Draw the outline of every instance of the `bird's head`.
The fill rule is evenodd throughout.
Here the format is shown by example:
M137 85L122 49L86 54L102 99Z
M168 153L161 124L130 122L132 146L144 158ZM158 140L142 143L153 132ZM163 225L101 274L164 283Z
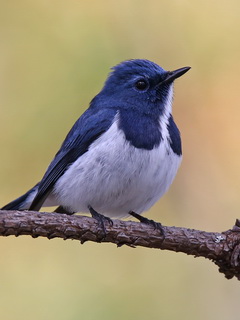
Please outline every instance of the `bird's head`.
M158 112L156 113L171 112L171 105L173 94L173 81L188 71L191 67L186 67L171 71L167 71L151 61L139 59L125 61L114 67L107 80L99 96L104 100L107 96L107 100L112 106L122 108L132 108L136 109L140 112L147 113Z

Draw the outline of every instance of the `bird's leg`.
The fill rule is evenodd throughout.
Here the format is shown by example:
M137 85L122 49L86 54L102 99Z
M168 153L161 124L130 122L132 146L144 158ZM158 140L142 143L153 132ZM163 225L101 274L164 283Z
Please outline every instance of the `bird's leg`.
M102 234L100 241L99 239L99 243L100 242L105 239L106 235L106 231L105 222L107 222L111 225L113 225L113 221L110 218L103 215L94 210L91 206L88 206L90 212L93 218L98 221L100 227L101 227L103 236Z
M163 228L161 223L157 222L155 222L155 221L142 216L132 211L130 211L129 214L137 219L142 223L150 225L154 227L154 229L156 229L160 231L162 236L164 237L165 236Z

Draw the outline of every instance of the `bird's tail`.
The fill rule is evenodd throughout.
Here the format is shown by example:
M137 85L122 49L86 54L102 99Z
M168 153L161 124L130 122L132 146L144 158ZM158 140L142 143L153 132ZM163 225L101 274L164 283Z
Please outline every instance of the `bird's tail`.
M38 188L38 184L35 185L35 186L28 191L23 195L16 199L12 201L0 209L5 210L28 210L37 192Z

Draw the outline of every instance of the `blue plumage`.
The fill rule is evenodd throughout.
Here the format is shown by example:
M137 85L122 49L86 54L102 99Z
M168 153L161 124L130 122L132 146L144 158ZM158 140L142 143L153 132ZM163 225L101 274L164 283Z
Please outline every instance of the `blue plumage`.
M119 113L119 127L124 133L127 141L129 141L134 147L142 149L151 150L155 147L159 146L162 139L162 136L160 128L160 124L158 118L153 115L149 113L141 115L137 110L123 110L121 109Z
M173 119L172 114L169 118L168 125L168 129L170 141L170 145L174 153L180 156L182 155L182 151L180 135L179 129L177 127Z
M156 64L147 60L136 59L124 62L114 67L101 91L91 102L89 107L85 112L76 122L66 137L60 149L51 163L41 181L25 194L2 208L5 209L21 209L39 210L42 206L57 205L61 206L61 212L85 212L93 209L100 213L110 217L124 217L133 211L139 214L148 209L167 191L175 176L181 160L181 141L179 131L171 116L171 109L173 94L173 81L188 71L188 67L169 72L164 70Z

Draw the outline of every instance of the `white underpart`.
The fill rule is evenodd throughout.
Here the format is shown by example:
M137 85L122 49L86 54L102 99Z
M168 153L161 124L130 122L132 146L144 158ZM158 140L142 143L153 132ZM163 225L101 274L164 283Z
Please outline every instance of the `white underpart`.
M59 179L55 185L52 195L58 204L63 206L74 212L88 212L89 205L98 212L110 217L119 218L127 216L130 210L140 214L148 209L167 191L173 180L176 174L182 158L175 154L172 150L169 143L169 136L167 128L168 120L171 109L171 102L172 92L170 93L165 114L161 116L160 122L162 133L162 140L159 146L151 150L138 149L131 145L125 138L123 131L118 128L118 115L116 116L112 125L107 131L90 146L89 150L73 163L65 173Z

